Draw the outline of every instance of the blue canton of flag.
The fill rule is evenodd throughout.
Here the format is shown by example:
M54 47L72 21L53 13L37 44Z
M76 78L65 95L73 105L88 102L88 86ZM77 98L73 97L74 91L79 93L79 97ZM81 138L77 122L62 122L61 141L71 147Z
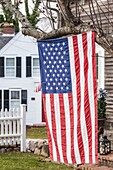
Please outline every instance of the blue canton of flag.
M38 47L40 59L41 80L42 88L42 92L43 94L50 93L48 94L57 93L71 93L72 91L71 77L70 68L69 50L68 47L68 39L66 38L62 38L64 39L54 39L50 41L49 40L45 41L39 41L38 43Z

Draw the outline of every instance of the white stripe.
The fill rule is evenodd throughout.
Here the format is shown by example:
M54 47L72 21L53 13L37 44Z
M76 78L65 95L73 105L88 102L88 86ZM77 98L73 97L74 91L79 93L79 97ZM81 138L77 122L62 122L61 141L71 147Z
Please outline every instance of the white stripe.
M85 163L89 163L89 153L88 138L86 124L85 117L84 102L84 92L85 94L84 89L84 58L83 47L82 38L82 34L81 34L77 36L78 40L79 57L80 61L80 84L81 88L80 86L81 94L81 118L80 116L81 120L81 130L83 141L84 148L85 158Z
M79 150L78 144L77 133L77 99L76 84L76 76L75 71L74 52L73 45L73 41L72 37L70 37L68 38L69 50L70 62L71 76L72 86L73 102L74 119L74 150L77 164L81 164L81 160Z
M59 152L60 158L60 160L63 164L64 162L62 148L61 134L61 130L60 115L60 109L59 98L58 94L54 94L54 101L55 113L56 127L57 140Z
M94 96L93 81L93 75L92 60L92 32L88 32L87 35L87 41L89 42L88 45L88 64L89 62L88 66L89 64L88 77L88 89L90 100L89 98L90 106L91 115L92 129L92 162L94 163L96 162L95 157L95 113L94 109L95 111L94 102Z
M56 155L56 149L54 140L52 130L52 126L51 113L50 100L50 95L48 94L46 94L46 111L48 123L49 128L52 140L53 154L53 160L56 161L57 161L57 155L56 157L57 153Z
M66 128L66 143L67 151L66 149L68 163L72 163L71 154L71 133L70 118L70 111L69 104L68 95L69 94L65 93L63 95L64 104L65 114Z

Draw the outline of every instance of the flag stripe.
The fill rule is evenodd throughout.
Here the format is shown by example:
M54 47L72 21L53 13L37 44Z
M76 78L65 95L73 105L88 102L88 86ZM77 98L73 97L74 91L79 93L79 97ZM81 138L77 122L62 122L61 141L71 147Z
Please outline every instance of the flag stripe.
M60 162L60 158L58 146L57 139L58 141L57 137L56 133L57 135L56 128L56 124L55 113L54 102L53 104L54 99L54 95L52 94L51 93L50 98L51 109L52 119L52 130L53 136L55 143L56 150L57 158L57 162Z
M50 157L52 161L53 159L53 152L52 143L52 139L49 127L49 122L47 121L49 121L47 116L46 105L45 103L44 108L44 110L46 122L47 133L48 137L49 148L50 152ZM43 93L42 95L44 104L45 102L46 104L46 97Z
M73 37L74 47L75 60L75 64L76 80L77 96L77 112L78 116L77 121L77 134L78 144L81 160L81 162L84 162L85 156L83 142L82 134L81 123L81 106L82 108L81 103L81 86L80 82L81 78L79 77L81 77L80 72L81 71L80 68L80 62L78 44L78 37L76 36L77 37Z
M65 131L66 129L66 146L65 145L66 149L67 157L68 162L67 160L68 163L72 163L71 154L71 132L70 117L70 109L68 95L66 92L65 94L63 94L64 105L65 111L65 118L66 126L65 124L66 127L64 128L67 128L63 130Z
M92 70L93 74L93 90L94 96L93 94L94 98L94 133L93 131L94 135L94 141L95 139L93 146L95 146L95 153L94 151L95 156L95 158L93 154L93 161L94 159L93 163L95 160L95 163L98 162L98 122L97 107L97 87L96 83L97 85L96 79L97 81L96 76L96 66L95 68L96 64L96 60L95 45L95 32L91 32L90 35L92 34L92 48L93 46L92 51L92 58L93 72Z
M67 157L66 144L67 146L66 139L66 120L67 112L65 116L65 114L64 102L63 98L63 94L59 94L59 98L60 110L60 115L61 129L61 138L62 152L64 160L65 163L69 162L67 161ZM63 112L64 114L62 114Z
M70 58L71 76L73 86L72 87L72 96L73 110L74 114L73 112L74 118L74 151L76 159L75 158L75 163L76 163L80 164L81 162L80 154L79 149L78 139L77 132L78 134L77 130L78 118L77 107L78 103L77 96L76 78L76 74L75 65L76 64L75 61L74 49L73 43L73 38L71 37L68 38L69 47L70 51L69 49ZM75 40L74 44L75 43L74 45L76 45L76 40ZM72 121L71 119L70 121Z
M55 141L53 140L55 140L53 136L52 129L52 120L51 117L52 117L51 113L52 115L51 111L50 100L50 96L48 93L46 96L46 112L48 123L49 121L48 126L50 134L51 138L50 136L51 139L50 144L50 149L52 145L52 150L50 150L50 153L53 153L50 155L54 161L57 161L57 157L56 154L57 156L56 152Z
M77 36L78 38L78 47L79 51L80 67L80 82L81 98L81 110L79 111L81 111L80 115L81 113L80 118L80 123L82 135L83 144L85 157L85 162L88 163L89 161L89 154L88 139L87 132L86 123L84 109L84 98L85 94L84 89L84 80L85 82L84 75L84 58L83 49L84 51L83 47L82 38L82 34L81 34Z
M54 94L54 100L55 112L56 126L57 139L58 147L60 156L60 160L63 164L64 162L63 153L62 148L62 144L61 133L61 129L60 114L60 108L59 95L58 94Z
M82 39L83 43L82 41L84 52L84 79L85 77L84 81L85 87L84 91L85 89L84 94L85 92L84 101L84 107L85 115L86 123L88 138L88 147L90 151L88 154L89 155L88 162L88 163L92 162L92 125L90 113L90 105L89 101L88 86L88 78L87 80L88 74L88 69L89 65L87 56L88 42L87 37L87 33L86 33L82 35Z
M70 143L71 147L70 145L71 149L70 147L71 151L71 154L70 152L71 157L70 155L72 163L75 163L76 161L74 149L75 142L74 144L75 141L74 140L75 133L74 135L74 123L75 125L74 119L74 115L73 102L73 98L72 94L68 94L69 107L70 115Z

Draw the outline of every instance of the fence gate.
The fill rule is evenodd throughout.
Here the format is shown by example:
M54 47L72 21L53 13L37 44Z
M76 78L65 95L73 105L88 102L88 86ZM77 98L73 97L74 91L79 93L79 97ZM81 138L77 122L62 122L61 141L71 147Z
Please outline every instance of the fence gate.
M5 146L10 145L10 146L18 144L20 144L20 150L21 152L25 152L26 150L26 105L22 105L21 104L20 109L12 109L8 111L7 112L7 108L5 111L1 110L0 113L0 132L1 130L0 137L0 146Z

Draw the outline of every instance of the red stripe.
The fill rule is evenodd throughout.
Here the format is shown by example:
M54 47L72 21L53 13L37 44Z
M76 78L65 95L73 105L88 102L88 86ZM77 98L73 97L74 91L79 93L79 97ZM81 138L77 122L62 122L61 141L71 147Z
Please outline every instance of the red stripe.
M52 119L51 117L52 121L52 130L53 136L55 143L56 150L57 156L57 161L60 162L61 161L60 158L58 147L57 141L60 139L57 139L57 135L55 134L57 134L56 127L55 112L54 103L54 96L52 93L50 96L51 109L51 113Z
M59 94L59 98L60 110L60 115L61 129L61 137L62 147L62 151L65 164L66 163L68 163L67 158L67 156L66 147L67 149L66 144L67 146L66 139L66 127L65 112L64 105L63 94Z
M95 150L96 162L98 162L98 122L97 107L97 86L96 71L96 61L95 46L95 41L96 33L94 32L92 32L92 58L93 72L93 83L94 95L94 99L95 113L95 145L96 143Z
M75 163L76 163L75 155L74 148L74 134L75 136L74 131L74 116L73 103L73 99L72 94L68 94L69 105L70 113L70 125L71 135L70 133L71 137L71 156L73 165Z
M84 55L84 84L85 82L84 89L84 94L85 92L84 97L84 109L85 117L87 132L88 137L89 151L89 162L92 163L92 126L91 117L90 112L91 114L90 109L89 95L88 90L88 55L87 57L88 50L87 37L87 33L83 34L82 35L83 51Z
M81 112L80 114L81 106L81 98L80 83L80 65L79 56L78 47L78 43L77 36L74 36L73 38L74 50L75 66L76 81L77 95L77 114L78 112L77 116L78 114L77 121L77 135L79 150L81 161L81 162L85 162L84 154L84 150L82 137L81 128L80 118Z
M53 151L52 140L50 131L49 126L50 121L49 123L48 121L46 111L46 106L47 108L46 103L46 95L44 94L42 94L43 101L44 105L44 110L46 121L46 125L48 138L49 149L50 153L50 159L53 160Z

